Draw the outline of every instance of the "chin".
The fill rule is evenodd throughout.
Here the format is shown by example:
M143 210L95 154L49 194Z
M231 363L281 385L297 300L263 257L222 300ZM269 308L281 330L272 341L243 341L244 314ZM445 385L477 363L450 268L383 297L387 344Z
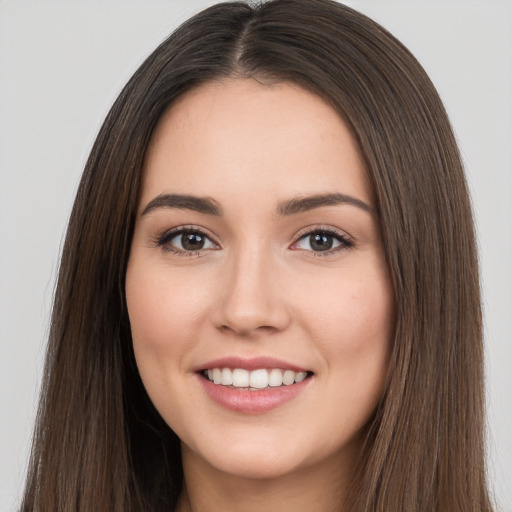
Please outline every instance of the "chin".
M278 478L297 471L307 464L305 460L298 457L296 446L284 447L282 443L248 443L246 439L236 443L232 443L228 446L217 444L213 450L211 446L204 449L194 450L184 445L183 451L187 451L187 455L199 463L209 466L215 471L240 478L261 480Z

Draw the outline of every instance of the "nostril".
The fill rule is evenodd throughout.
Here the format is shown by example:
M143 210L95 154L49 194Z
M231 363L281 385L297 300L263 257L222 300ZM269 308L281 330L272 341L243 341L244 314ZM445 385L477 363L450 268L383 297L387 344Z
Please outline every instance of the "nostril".
M236 336L238 338L250 340L254 338L257 339L267 336L271 336L277 333L281 330L279 327L270 325L251 325L247 322L233 322L229 324L221 324L218 328L223 334Z

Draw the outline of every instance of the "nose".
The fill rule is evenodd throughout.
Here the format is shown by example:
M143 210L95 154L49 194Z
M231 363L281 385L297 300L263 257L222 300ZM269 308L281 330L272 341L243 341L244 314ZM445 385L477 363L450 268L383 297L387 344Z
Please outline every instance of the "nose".
M252 337L261 334L270 334L284 330L289 325L291 317L286 292L286 287L282 286L282 281L279 267L272 256L263 252L248 249L236 255L227 263L222 279L222 287L219 300L215 306L213 316L214 323L217 328L227 333L233 333L239 336Z

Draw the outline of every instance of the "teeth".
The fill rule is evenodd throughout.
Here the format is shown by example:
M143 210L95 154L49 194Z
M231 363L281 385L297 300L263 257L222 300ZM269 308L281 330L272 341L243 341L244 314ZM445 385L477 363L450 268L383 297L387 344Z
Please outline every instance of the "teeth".
M269 382L269 378L267 370L261 369L250 372L249 381L249 386L258 389L262 389L268 387Z
M295 376L294 382L296 383L300 383L301 382L306 378L307 374L307 372L298 372Z
M227 386L232 385L233 383L232 375L232 371L228 368L223 368L221 371L221 384Z
M307 372L296 372L292 370L285 370L276 368L272 369L260 369L249 371L239 368L232 369L228 368L213 368L203 372L208 379L216 384L220 384L226 386L231 386L239 388L258 389L264 389L268 387L278 387L283 385L288 386L293 384L302 382L307 376Z
M294 372L291 370L286 370L283 375L283 384L286 385L290 385L294 383L295 379L295 372Z
M248 371L243 369L234 369L232 373L233 375L233 386L238 387L249 387L249 382L250 380Z
M282 385L283 381L283 374L282 370L278 369L273 369L270 371L269 378L269 386L273 387L277 387Z

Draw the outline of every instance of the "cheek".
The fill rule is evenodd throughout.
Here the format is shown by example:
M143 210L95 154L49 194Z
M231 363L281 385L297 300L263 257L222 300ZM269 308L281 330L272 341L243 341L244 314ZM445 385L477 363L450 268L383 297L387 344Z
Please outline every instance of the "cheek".
M332 423L347 429L347 434L352 435L368 424L383 393L390 358L394 325L393 300L387 279L369 281L352 283L352 293L342 293L323 302L324 310L322 321L318 328L317 339L327 365L325 385L329 391L327 400L333 411Z
M375 406L381 393L388 367L394 328L394 300L387 273L383 265L367 265L363 270L353 268L342 277L323 282L324 293L318 293L313 296L303 293L299 300L309 305L304 309L303 322L304 328L308 330L310 337L315 340L316 348L320 353L328 371L324 373L329 377L331 385L338 387L339 393L335 396L342 397L351 403L358 401L368 411ZM333 287L334 282L339 284Z
M180 423L179 407L180 397L185 396L189 390L182 376L190 377L184 370L188 369L190 355L200 338L199 334L206 309L207 290L198 283L182 278L179 272L170 272L168 267L159 265L150 259L137 258L136 254L129 263L126 279L126 297L133 342L133 347L138 371L149 397L166 422L174 427Z
M169 272L162 272L154 265L143 265L134 262L129 265L126 280L126 289L127 303L134 345L143 345L158 351L164 351L170 349L177 349L180 340L186 340L190 335L191 327L199 322L205 295L190 283Z
M140 376L149 395L159 410L164 411L168 409L167 402L175 400L171 393L163 391L176 389L175 380L188 360L187 356L197 342L204 302L204 295L198 287L186 282L177 275L153 263L134 259L129 265L126 280L126 295L135 357Z
M349 346L355 350L362 349L369 344L390 339L393 326L393 301L391 288L385 272L367 273L362 277L331 278L324 283L322 293L310 294L302 293L300 300L309 306L304 308L309 325L319 334L315 337L320 341L324 340L327 348L337 349L343 339L343 345ZM355 276L362 275L361 272L354 271Z

